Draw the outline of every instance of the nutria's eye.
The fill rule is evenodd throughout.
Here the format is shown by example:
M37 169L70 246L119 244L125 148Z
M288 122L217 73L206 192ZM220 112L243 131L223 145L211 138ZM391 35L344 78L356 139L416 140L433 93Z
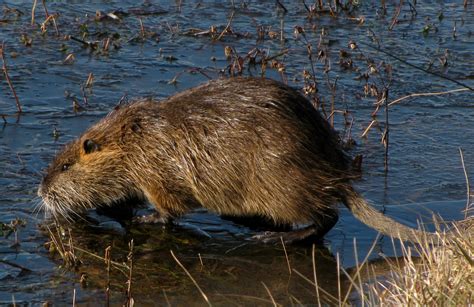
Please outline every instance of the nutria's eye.
M64 171L68 170L70 168L70 164L66 164L68 163L64 164L63 163L61 170Z
M88 154L100 150L99 145L92 140L88 139L86 139L83 144L83 147L86 154Z

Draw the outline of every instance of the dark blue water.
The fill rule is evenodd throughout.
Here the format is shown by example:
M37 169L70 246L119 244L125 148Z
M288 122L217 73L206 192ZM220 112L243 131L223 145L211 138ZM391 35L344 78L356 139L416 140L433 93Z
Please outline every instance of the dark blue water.
M7 224L18 218L27 222L18 231L19 245L15 245L15 234L0 240L0 303L38 304L48 301L59 305L72 302L74 289L78 303L105 302L105 264L81 253L84 264L76 270L63 268L62 261L43 246L50 238L39 226L46 224L43 214L33 211L39 200L35 195L42 171L59 149L111 110L123 96L161 98L228 73L224 47L231 46L242 58L255 47L270 55L285 54L277 58L285 67L284 76L268 65L265 75L303 88L303 70L312 71L304 37L294 35L295 26L304 27L307 41L313 45L318 95L329 111L332 94L336 109L349 111L353 119L352 136L358 145L349 153L364 155L362 179L355 182L355 187L372 203L389 215L414 227L419 216L429 223L433 211L448 220L459 219L466 200L466 185L459 152L462 147L468 173L472 171L474 142L471 136L474 122L473 95L468 91L447 95L407 99L390 108L389 172L384 172L384 149L379 128L373 128L366 139L360 136L370 122L376 97L364 96L364 79L358 78L369 70L367 59L371 59L380 73L370 75L369 82L379 86L390 81L381 63L389 63L393 69L389 95L391 100L413 93L438 92L459 89L460 85L413 68L366 45L377 45L371 38L376 37L382 49L411 63L474 87L474 22L471 3L466 9L456 2L438 1L417 1L415 16L405 4L393 30L388 30L397 4L390 3L385 17L378 1L364 4L350 12L338 12L335 18L323 13L308 20L306 8L299 2L282 1L289 12L285 13L272 1L236 1L233 9L231 1L150 2L118 1L52 1L47 3L49 14L58 13L58 37L51 23L43 35L38 26L46 19L41 2L36 9L36 26L30 26L32 1L2 1L7 9L0 13L0 41L4 41L9 73L25 111L17 117L15 102L4 76L0 77L0 114L6 115L6 123L0 127L0 222ZM178 221L178 226L164 230L158 226L133 226L92 212L96 225L69 224L77 246L102 256L106 246L111 245L114 261L125 262L130 238L135 240L134 276L132 292L137 304L166 303L200 305L204 302L191 281L169 254L172 249L214 304L269 304L271 300L262 282L267 286L278 303L314 303L314 287L295 273L289 274L285 255L281 246L266 246L246 241L254 231L200 210ZM348 268L356 265L352 239L357 238L357 258L364 258L377 233L362 224L342 207L340 221L317 250L318 277L324 289L337 296L336 255L340 254L342 266ZM291 268L312 279L311 247L287 246ZM118 270L113 270L111 279L112 303L123 303L127 277ZM97 42L100 50L105 37L113 37L108 53L87 48L65 36L82 37L87 27L86 41ZM191 35L217 25L216 37L220 35L233 11L231 33L217 42L208 35ZM395 255L390 238L382 237L370 259L377 259L380 253ZM339 64L340 49L352 53L353 69L344 69ZM94 21L96 11L116 14L121 20ZM258 26L277 33L276 38L257 39ZM244 65L243 75L261 75L261 67ZM324 63L316 58L322 49L330 62L329 74L324 74ZM91 72L94 76L93 87L85 90L86 105L81 88ZM344 131L343 117L336 112L335 128ZM383 130L385 118L382 108L377 118ZM85 288L79 282L82 272L89 277ZM71 52L76 60L71 65L63 62ZM352 39L361 49L353 51L347 47ZM73 108L73 99L83 107L77 113ZM336 92L330 90L327 80L332 84L337 79ZM31 40L31 46L25 46L22 35ZM139 17L143 22L145 34L142 38ZM364 17L362 25L354 19ZM282 25L284 40L280 40Z

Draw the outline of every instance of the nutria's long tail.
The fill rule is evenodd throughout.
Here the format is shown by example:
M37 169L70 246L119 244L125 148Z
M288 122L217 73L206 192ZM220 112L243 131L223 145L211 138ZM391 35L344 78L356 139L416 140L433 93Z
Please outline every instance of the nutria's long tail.
M344 203L349 209L355 217L367 225L384 234L393 237L398 238L404 241L419 242L421 238L426 237L433 240L435 243L437 237L434 233L426 232L422 230L414 229L399 223L383 214L375 209L357 192L350 187L346 189L347 193Z

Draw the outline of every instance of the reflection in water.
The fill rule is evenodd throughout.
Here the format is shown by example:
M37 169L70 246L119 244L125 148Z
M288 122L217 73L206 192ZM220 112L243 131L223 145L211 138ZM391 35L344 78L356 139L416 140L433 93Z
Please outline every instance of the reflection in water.
M83 263L80 269L80 274L86 274L88 287L105 290L107 285L106 266L103 260L89 254L91 252L102 257L104 253L104 246L111 246L112 259L115 263L112 267L110 280L112 293L111 300L117 303L125 299L128 276L127 257L129 250L129 240L133 239L134 244L132 289L134 298L142 303L164 303L168 300L175 304L192 298L197 303L205 303L192 281L171 256L172 251L202 289L211 302L215 304L226 304L231 302L239 304L256 304L266 302L271 303L271 298L265 289L265 285L270 290L274 299L284 304L315 301L316 297L311 245L274 246L261 244L252 240L246 240L254 233L233 223L203 212L198 212L181 221L176 225L135 225L122 221L125 232L118 227L113 230L100 226L109 223L108 218L100 217L101 221L97 225L76 223L72 225L71 234L77 254ZM343 274L339 285L336 277L338 266L335 256L324 245L320 244L315 247L314 257L321 300L333 304L338 296L338 286L345 295L350 284ZM69 237L67 233L63 240L68 243ZM57 258L58 264L63 262ZM88 253L80 252L87 249Z

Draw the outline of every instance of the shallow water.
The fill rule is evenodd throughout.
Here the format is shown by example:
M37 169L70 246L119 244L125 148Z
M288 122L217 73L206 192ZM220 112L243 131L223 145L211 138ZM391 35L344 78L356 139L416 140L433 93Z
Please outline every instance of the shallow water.
M5 42L9 73L25 111L16 118L15 101L4 78L0 78L0 113L8 115L0 130L0 222L7 223L18 218L27 222L17 232L19 245L15 245L15 233L0 241L0 303L38 304L48 301L58 305L72 302L74 289L77 304L105 302L106 273L103 262L83 253L77 252L84 263L77 270L63 268L61 259L50 254L44 245L49 239L47 233L38 226L46 223L42 213L34 211L37 202L36 191L42 172L59 148L110 111L123 96L161 98L206 81L208 76L218 78L230 63L224 55L224 46L232 46L242 57L255 47L273 56L289 48L288 53L278 58L285 66L285 77L294 87L303 88L302 70L311 70L304 38L294 36L294 26L303 26L309 42L313 44L319 95L328 105L332 94L326 83L323 64L317 60L317 46L324 28L323 43L332 66L328 76L332 83L337 78L335 101L336 109L347 109L354 118L352 135L358 145L349 153L364 155L362 179L355 182L355 187L384 213L413 226L420 215L429 223L432 210L447 220L458 219L465 204L466 185L458 148L463 148L467 171L472 170L474 142L470 136L474 122L473 95L468 91L447 95L404 100L390 109L389 172L384 173L384 148L380 142L381 132L374 127L367 138L359 137L370 122L376 98L363 96L364 81L356 78L368 69L365 57L389 63L393 66L393 78L389 94L391 100L413 93L445 91L460 88L459 85L415 69L365 45L376 45L369 38L374 32L384 50L417 65L442 74L474 87L474 45L472 3L465 9L455 1L417 1L417 15L413 16L408 5L404 6L393 30L388 30L395 11L395 3L388 4L387 16L381 16L380 2L366 3L349 14L341 12L335 18L323 13L309 22L303 3L282 1L289 12L285 13L270 1L237 1L231 28L236 35L224 35L221 41L214 41L208 36L186 35L193 29L206 32L213 25L218 26L216 37L225 28L232 11L232 1L179 2L157 1L157 5L138 4L133 1L52 1L47 3L49 13L59 13L57 37L51 24L43 35L37 26L30 26L31 1L3 1L4 5L22 11L22 16L6 9L0 17L0 40ZM198 305L205 304L194 284L171 256L171 249L214 304L272 304L269 291L277 303L315 303L314 287L295 272L289 275L287 260L282 246L266 246L247 240L256 231L200 210L177 221L177 225L165 229L156 225L139 226L94 212L88 213L92 223L79 222L69 226L76 246L102 256L107 245L112 245L112 259L118 262L126 261L129 241L133 238L135 246L132 293L136 304L164 303ZM337 297L336 255L340 256L342 267L351 268L366 255L377 233L362 224L342 207L340 221L316 249L316 262L320 287ZM313 280L311 246L287 246L289 266ZM111 47L107 53L89 49L76 41L64 39L65 34L80 38L85 29L90 33L86 40L101 41L111 35L118 48ZM111 271L111 302L123 303L127 277L117 269ZM369 259L380 259L381 254L395 256L390 238L381 237ZM360 72L342 69L338 63L341 48L352 53L353 62ZM260 25L278 33L277 38L258 41L256 28ZM97 10L107 13L119 10L120 20L93 21ZM84 102L81 87L90 73L94 74L93 88L85 90L88 102ZM42 5L38 3L35 22L42 23L45 18ZM243 74L260 75L260 66L248 69L246 64ZM265 75L277 79L282 76L268 65ZM336 115L335 127L341 132L344 128L342 116ZM350 40L357 42L361 51L352 51L347 47ZM21 39L22 33L32 40L31 46L25 46ZM89 277L86 288L79 281L83 272ZM143 22L147 38L141 38L139 17ZM72 52L76 60L71 64L65 64L64 60ZM72 105L74 99L83 107L76 113ZM440 61L448 49L447 67ZM382 108L378 116L383 129L384 115ZM360 24L352 18L364 16L365 22ZM380 84L380 78L372 76L369 81ZM279 40L282 23L285 41ZM353 250L354 236L357 240L357 253ZM60 137L52 135L56 128ZM170 82L177 75L177 83Z

